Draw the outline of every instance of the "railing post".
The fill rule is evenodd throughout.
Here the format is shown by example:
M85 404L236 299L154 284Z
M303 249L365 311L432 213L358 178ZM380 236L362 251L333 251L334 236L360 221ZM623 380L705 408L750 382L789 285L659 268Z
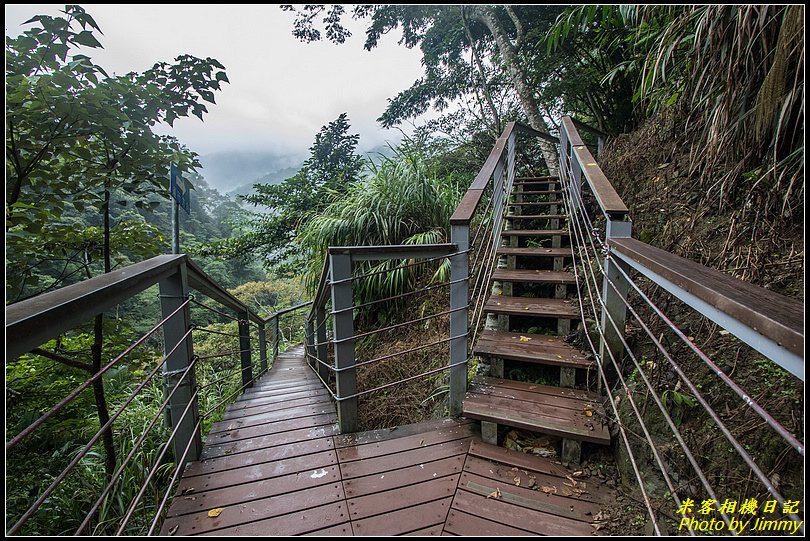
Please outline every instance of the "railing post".
M315 330L315 339L318 345L315 346L317 359L319 360L317 370L322 379L326 381L329 375L329 368L327 365L328 350L327 343L326 313L323 307L316 309Z
M611 257L609 251L605 258L602 296L604 305L601 318L602 337L600 341L599 353L602 364L606 363L610 354L618 363L624 355L624 347L622 342L626 321L626 304L629 288L629 284L619 269L620 268L629 273L629 267L618 259ZM632 228L632 222L623 220L624 216L619 218L609 217L606 226L606 240L612 238L627 238L631 236ZM611 320L615 323L615 329Z
M451 266L450 307L453 311L450 315L450 337L456 337L450 340L449 411L451 416L459 416L462 412L462 404L467 388L467 364L469 324L468 319L469 291L469 278L468 274L469 256L469 223L451 224L451 242L457 246L458 252L450 257Z
M250 337L249 314L245 312L240 315L240 319L238 324L242 380L243 387L246 388L252 386L253 375L252 372L252 361L250 343Z
M279 336L279 317L277 314L271 317L271 342L272 356L274 363L277 358L279 353L279 345L280 341Z
M312 319L307 318L305 325L305 342L306 362L312 369L316 369L316 362L315 357L316 351L315 349L314 324Z
M198 425L199 417L199 409L196 394L195 368L190 369L181 382L180 377L192 361L193 351L191 335L186 336L191 327L189 306L187 305L163 324L165 363L163 370L167 394L179 383L179 387L172 396L168 405L168 416L172 426L177 427L176 435L172 443L175 458L181 470L185 465L178 462L189 444L189 450L186 461L195 461L199 459L202 448L201 435ZM165 319L182 305L188 297L187 269L185 264L181 264L175 273L160 281L159 285L162 315ZM188 412L184 414L189 403Z
M266 333L266 329L264 324L258 326L258 336L260 351L260 369L263 374L268 370L267 354Z
M338 419L341 433L355 432L358 426L357 407L357 397L352 398L340 399L357 393L355 361L353 317L353 292L351 255L346 252L334 254L330 253L330 272L333 283L331 289L333 313L333 334L335 358Z

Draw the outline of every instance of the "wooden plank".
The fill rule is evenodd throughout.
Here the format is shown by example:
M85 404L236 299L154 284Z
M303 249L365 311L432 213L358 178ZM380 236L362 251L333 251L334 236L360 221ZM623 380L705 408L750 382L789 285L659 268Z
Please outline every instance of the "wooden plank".
M425 528L404 534L408 536L441 536L444 524L444 521L441 523Z
M467 417L548 434L605 445L610 443L609 431L597 420L581 416L586 420L581 419L570 410L557 410L547 407L540 407L520 401L498 399L482 395L468 393L463 403L463 414ZM568 416L563 415L565 411L570 412Z
M581 316L579 308L572 300L564 299L536 298L501 296L489 296L484 306L484 311L491 313L522 316L533 316L579 320Z
M363 495L373 494L392 490L401 487L430 480L436 478L460 473L464 464L465 455L461 454L455 456L386 472L382 474L375 474L343 481L344 489L348 498Z
M389 517L392 512L440 499L451 499L458 484L460 473L451 476L439 477L423 482L394 489L383 494L374 494L355 497L347 500L350 516L353 522L376 515L385 514ZM410 526L409 530L422 527L423 523ZM427 525L436 524L432 520Z
M578 145L573 147L575 159L578 161L582 170L582 178L590 187L601 209L613 219L619 219L627 215L629 211L623 201L607 178L586 146L582 145Z
M543 220L541 219L551 220L555 219L560 220L565 219L567 215L557 214L525 214L521 215L509 214L505 216L506 219L515 220ZM570 256L570 249L569 254Z
M531 509L511 504L499 498L490 498L465 491L458 491L453 501L453 509L467 513L491 517L500 524L518 528L535 534L563 536L578 535L591 535L595 531L592 525L582 522L552 515Z
M540 270L518 269L513 270L507 269L495 269L492 274L491 280L511 282L536 283L575 285L577 282L573 273L562 271Z
M390 440L343 448L337 450L339 460L343 463L351 461L390 455L399 452L423 448L472 436L475 432L469 424L425 433L420 433Z
M551 365L585 369L592 367L594 362L577 349L566 342L560 337L543 335L511 333L501 331L483 330L479 336L473 351L478 355ZM530 339L521 341L521 337Z
M336 422L337 418L336 412L327 414L315 415L281 421L273 421L263 424L242 428L237 426L230 429L213 435L209 433L206 441L206 445L223 445L237 441L284 432L300 428L323 426L327 426Z
M333 404L321 403L321 405L311 406L302 406L290 408L279 409L271 412L230 421L226 420L215 423L208 434L216 434L220 432L229 432L233 430L278 421L287 420L299 417L303 417L333 413L335 409Z
M344 496L341 483L332 483L267 498L240 502L220 507L224 509L218 517L208 517L208 509L202 509L195 513L174 517L167 519L161 531L167 532L176 525L178 528L173 535L194 535L212 532L217 534L219 530L238 526L243 524L299 512L304 509L343 502Z
M333 423L326 425L282 432L240 440L224 444L205 446L200 460L207 460L225 456L234 456L242 453L284 445L294 444L301 442L318 438L328 438L336 433L336 428Z
M223 416L223 420L244 419L258 415L280 411L283 409L295 408L303 406L327 407L331 404L332 400L329 395L325 394L321 396L301 398L267 404L253 404L237 407L230 407Z
M600 491L592 491L594 485L604 491L604 488L591 482L573 478L568 470L563 470L564 476L536 471L531 469L501 464L472 455L468 455L463 472L515 486L515 478L520 478L520 487L533 493L542 500L551 502L570 510L572 504L585 515L590 512L598 511L598 506L604 501L599 495ZM526 461L546 460L550 461L550 465L555 465L550 459L512 451L513 456L522 455ZM543 487L547 487L548 491L543 491ZM485 494L491 494L494 488ZM571 481L576 481L576 485Z
M534 385L524 382L515 382L524 384L524 386L477 384L470 387L469 391L476 394L490 396L501 399L514 400L541 405L550 405L564 409L569 409L581 414L584 406L589 406L594 415L601 419L605 415L600 405L601 401L597 395L592 394L570 388L547 386L538 386L549 389L548 393L537 390L527 390L527 387Z
M344 480L375 474L383 474L389 471L427 463L465 453L468 449L471 438L454 441L401 452L396 454L388 455L340 464L341 472Z
M563 193L563 190L551 189L553 190L537 190L531 191L525 190L523 191L513 192L512 195L544 195L559 194Z
M506 204L507 207L516 206L550 206L555 205L560 206L564 206L563 201L533 201L529 202L510 202Z
M541 247L537 248L531 247L499 247L497 251L498 255L530 256L531 257L573 257L572 252L570 247L554 248L549 248Z
M559 229L538 229L528 230L510 229L501 231L502 236L524 236L540 237L563 236L568 236L569 234L567 230Z
M178 485L178 492L182 494L185 489L193 488L197 494L206 491L231 486L267 478L302 472L310 476L326 475L328 466L338 464L334 451L327 451L318 453L260 464L209 475L202 475L189 478L183 478Z
M571 398L584 401L593 401L599 403L601 400L598 394L583 390L570 388L566 388L550 385L545 385L498 378L484 377L475 379L475 385L495 386L517 390L524 390L535 393L541 393L553 397Z
M392 439L462 426L471 425L471 421L460 419L436 419L423 422L376 430L355 433L336 435L334 441L336 448L386 441ZM475 426L470 428L475 431Z
M345 523L332 526L304 534L306 536L318 536L322 537L343 536L350 536L354 535L350 521Z
M452 496L439 500L429 502L384 514L362 519L353 520L352 525L355 535L371 536L376 535L401 535L417 530L441 524L445 521L452 501Z
M609 239L610 246L660 275L671 282L803 358L804 354L804 307L802 302L773 292L649 245L635 239Z
M474 457L479 457L486 461L498 462L523 469L529 470L536 473L546 474L562 478L570 473L565 467L546 458L536 456L510 450L506 448L489 444L479 441L473 441L470 446L468 460Z
M488 388L486 392L478 392L481 388L471 388L465 396L465 402L484 404L496 410L505 410L513 409L528 410L526 413L538 418L548 419L561 424L567 422L579 414L585 419L580 407L579 411L572 408L559 406L556 401L551 402L538 400L531 401L513 397L508 394L498 392L497 388Z
M339 503L299 511L281 516L214 531L209 534L224 536L239 536L260 535L285 536L300 535L330 527L337 523L345 522L347 514L345 503Z
M314 476L310 475L302 475L298 472L254 481L253 482L206 491L190 491L178 490L167 515L168 517L187 515L204 511L219 507L227 507L257 500L261 500L331 483L340 483L340 474L337 465L325 465L326 475Z
M308 392L315 392L323 390L323 386L320 381L310 382L297 378L284 385L273 386L261 384L256 386L251 392L246 392L239 396L237 401L247 400L251 400L262 397L282 396L289 393Z
M481 517L481 510L468 513L458 510L454 506L448 514L447 520L443 531L454 535L477 536L525 536L533 534L533 531L519 529L490 520Z
M331 438L317 438L298 442L294 445L282 445L266 448L259 448L234 455L230 454L225 456L205 460L189 464L184 471L184 477L189 478L199 475L212 474L238 468L244 468L288 458L331 450L333 447Z

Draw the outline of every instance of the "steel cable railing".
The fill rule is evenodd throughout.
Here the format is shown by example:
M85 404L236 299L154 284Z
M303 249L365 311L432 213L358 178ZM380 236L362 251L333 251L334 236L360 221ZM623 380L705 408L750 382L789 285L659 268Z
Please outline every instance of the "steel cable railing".
M185 255L159 257L74 286L68 294L58 290L28 303L23 302L7 311L6 333L16 355L49 338L48 333L66 333L95 315L95 310L106 310L153 284L159 283L162 320L113 357L39 417L31 421L6 443L7 464L14 463L24 446L28 457L40 452L28 445L31 436L49 428L48 421L64 422L80 396L85 401L91 386L96 393L98 382L108 386L113 373L125 386L107 395L111 408L90 436L62 463L52 461L57 468L53 474L42 471L43 487L32 487L31 498L20 505L6 502L10 518L7 535L53 531L53 526L80 534L139 534L156 531L187 461L199 458L201 430L216 419L215 413L265 373L265 325L270 324L274 342L293 340L301 328L294 312L309 303L282 310L262 319L204 275ZM87 476L103 467L107 473L92 492L74 496L75 524L51 514L56 508L53 498L65 499L64 487L97 483ZM190 306L198 306L230 321L221 327L194 325L189 318ZM221 309L197 301L187 291L186 275L193 286L201 288L205 295L225 307ZM201 334L218 338L202 349L202 355L192 356L192 342ZM209 400L217 393L216 405L201 414L197 403ZM55 354L34 346L33 353L67 359L57 346ZM101 447L102 435L113 434L112 447ZM52 322L47 330L30 322L39 318ZM153 359L142 376L139 363L145 358ZM130 419L132 410L137 411L137 428ZM162 329L164 340L151 340ZM24 337L23 345L13 342L18 335ZM237 367L229 367L229 358L237 360ZM154 355L156 346L164 349L160 356ZM238 348L229 348L230 340L236 340ZM116 289L107 296L101 292L109 291L112 283ZM238 332L231 332L228 325L238 326ZM126 371L133 362L138 370ZM274 327L281 321L281 333ZM163 420L171 420L167 430ZM222 310L233 310L235 316Z
M606 287L610 287L616 297L622 299L627 309L645 331L655 346L667 360L735 450L776 501L784 505L784 498L775 489L769 479L731 433L694 384L686 375L632 306L624 297L615 282L605 275L604 269L599 261L599 254L609 259L611 255L606 243L599 239L589 216L583 210L586 204L571 182L567 182L568 186L563 192L569 199L568 208L581 211L572 213L574 220L569 222L580 249L585 253L586 261L590 274L585 280L588 290L588 297L594 314L600 313L592 299L598 299L605 321L609 323L619 338L657 406L690 463L726 524L730 526L730 519L724 512L712 488L668 413L633 352L624 338L624 324L620 328L605 306L599 290L587 244L591 247L599 272L605 280ZM616 265L621 277L641 297L678 337L685 344L748 405L755 404L752 409L788 443L803 456L804 445L756 403L713 362L644 293L620 265ZM636 416L672 496L680 508L680 501L645 424L643 417L632 398L632 393L622 375L622 369L608 347L607 352ZM629 452L629 443L623 431L623 424L612 397L612 406ZM600 358L588 332L586 338L595 355ZM562 167L566 180L573 178L570 168ZM610 388L604 375L604 371L600 371L609 395ZM651 517L655 521L652 508L644 495ZM802 519L794 514L787 515L797 523ZM580 308L584 317L583 297L580 292ZM602 329L597 326L601 339L605 339ZM577 201L570 201L570 197L578 197ZM639 486L643 487L643 482L638 478ZM568 165L565 160L561 160L562 165ZM576 283L579 289L579 275Z

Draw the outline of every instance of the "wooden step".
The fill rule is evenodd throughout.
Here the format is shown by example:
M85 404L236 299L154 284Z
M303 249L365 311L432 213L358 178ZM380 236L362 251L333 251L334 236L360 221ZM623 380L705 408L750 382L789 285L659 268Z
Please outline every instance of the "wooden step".
M562 271L518 269L514 270L504 269L495 269L491 278L493 280L509 282L537 283L546 284L557 284L576 285L576 279L573 273Z
M577 320L581 319L579 307L573 300L566 299L532 298L497 295L489 297L484 306L484 311L490 313L508 315L550 317Z
M519 247L499 247L496 254L508 256L520 256L543 257L564 257L573 258L571 247L552 248Z
M522 334L500 331L484 330L478 338L473 351L477 355L547 365L584 369L593 368L593 361L586 357L581 351L564 341L561 337L535 334Z
M558 229L524 230L516 229L502 230L502 236L536 236L540 237L563 236L569 236L568 230Z
M472 384L463 401L463 413L466 417L576 440L606 445L610 444L610 436L598 395L579 390L492 378L483 378Z
M542 182L555 181L559 181L559 176L541 176L539 177L516 177L516 182Z
M518 195L542 195L559 194L563 194L562 190L540 190L538 191L514 191L510 194L513 196Z
M521 202L508 202L506 206L550 206L552 205L563 206L564 202L560 200L556 201L543 201Z
M525 214L519 215L509 214L505 216L505 218L514 220L521 219L532 219L530 220L539 219L565 219L567 215L557 214Z

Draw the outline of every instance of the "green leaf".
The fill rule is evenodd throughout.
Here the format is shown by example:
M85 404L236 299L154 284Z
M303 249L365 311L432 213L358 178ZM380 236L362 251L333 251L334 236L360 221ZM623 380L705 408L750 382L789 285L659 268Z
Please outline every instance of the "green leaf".
M94 36L92 30L85 30L74 36L72 41L78 44L93 48L103 48L101 44Z

